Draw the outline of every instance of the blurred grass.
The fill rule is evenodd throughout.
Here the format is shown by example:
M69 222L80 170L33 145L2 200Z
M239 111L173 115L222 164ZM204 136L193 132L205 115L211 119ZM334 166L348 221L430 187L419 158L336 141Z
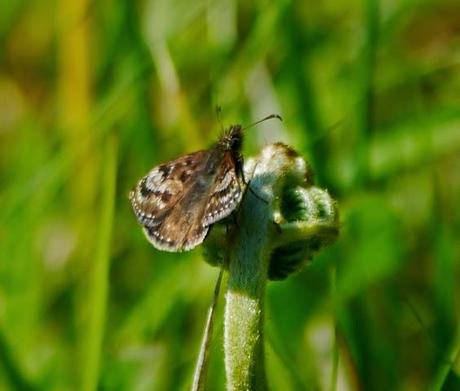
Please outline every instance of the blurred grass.
M107 306L110 252L114 222L115 183L116 179L117 161L116 157L117 151L117 143L114 137L108 140L106 148L103 178L103 189L104 193L101 202L101 212L98 242L91 269L89 279L88 295L86 302L92 305L86 308L89 312L87 324L88 326L85 334L86 340L86 348L83 356L85 365L83 369L83 377L81 390L91 390L96 389L98 384L101 355L105 324L105 318Z
M272 389L333 389L334 356L338 352L337 389L451 390L460 388L459 342L460 212L460 5L454 0L291 2L187 1L183 0L26 2L15 0L3 2L0 14L0 263L0 389L96 389L171 390L189 388L216 271L201 261L200 250L182 254L159 253L146 242L130 210L127 194L132 185L155 164L208 145L218 136L219 128L214 108L217 104L223 107L223 123L247 123L275 111L284 117L283 124L264 124L247 132L245 154L255 153L264 143L284 139L310 160L319 184L328 188L341 205L343 228L339 242L319 256L308 270L284 282L269 284L267 365ZM222 351L217 345L212 352L208 385L213 390L224 389ZM330 270L336 268L335 284L331 284ZM222 339L218 320L216 341Z

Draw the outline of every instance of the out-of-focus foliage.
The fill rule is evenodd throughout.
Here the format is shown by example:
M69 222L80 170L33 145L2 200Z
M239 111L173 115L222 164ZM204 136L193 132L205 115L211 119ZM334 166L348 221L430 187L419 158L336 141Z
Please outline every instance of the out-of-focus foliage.
M254 1L152 0L137 1L83 0L38 1L2 0L0 10L0 389L172 390L187 388L191 383L193 368L217 270L202 262L199 250L181 254L158 253L144 238L132 214L126 193L155 164L209 145L220 134L214 106L222 105L223 123L249 123L272 112L282 114L284 123L268 122L247 131L245 154L255 153L262 145L277 140L287 142L308 158L315 171L317 183L339 200L342 223L340 241L316 258L308 269L286 281L269 283L267 305L267 365L272 389L329 389L335 360L338 356L338 384L345 389L388 390L459 389L460 237L460 2L453 0ZM219 320L209 379L209 390L225 389Z

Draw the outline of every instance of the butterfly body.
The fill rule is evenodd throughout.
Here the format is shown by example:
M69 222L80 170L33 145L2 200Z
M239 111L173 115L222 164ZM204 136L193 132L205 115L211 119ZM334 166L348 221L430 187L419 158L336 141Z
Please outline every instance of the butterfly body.
M130 193L130 199L136 216L150 242L158 249L169 251L180 251L189 250L202 243L211 225L231 214L240 203L243 193L242 189L244 182L242 170L243 166L243 160L241 155L242 139L242 129L240 125L233 125L225 132L214 146L207 150L201 150L160 165L152 169L146 176L142 178Z

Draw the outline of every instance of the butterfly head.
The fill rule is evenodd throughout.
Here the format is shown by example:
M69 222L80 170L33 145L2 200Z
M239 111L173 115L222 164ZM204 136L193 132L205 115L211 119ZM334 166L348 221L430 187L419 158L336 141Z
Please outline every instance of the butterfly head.
M239 152L242 146L242 125L232 125L226 130L224 134L218 143L223 147L224 150L228 151Z

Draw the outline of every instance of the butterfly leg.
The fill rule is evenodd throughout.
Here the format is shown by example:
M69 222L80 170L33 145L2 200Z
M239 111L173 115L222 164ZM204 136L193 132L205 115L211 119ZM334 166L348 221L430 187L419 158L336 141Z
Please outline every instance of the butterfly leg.
M246 181L243 170L241 173L241 177L244 185L245 185L245 191L248 190L257 198L263 202L267 204L269 202L262 197L257 194L250 186L250 180L248 181Z

